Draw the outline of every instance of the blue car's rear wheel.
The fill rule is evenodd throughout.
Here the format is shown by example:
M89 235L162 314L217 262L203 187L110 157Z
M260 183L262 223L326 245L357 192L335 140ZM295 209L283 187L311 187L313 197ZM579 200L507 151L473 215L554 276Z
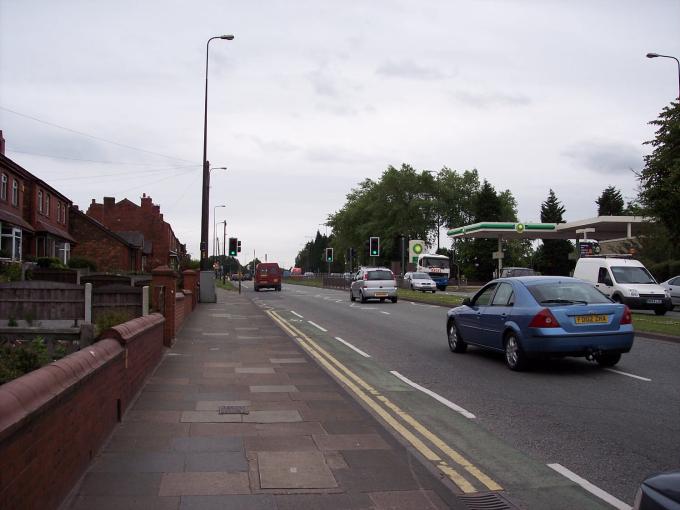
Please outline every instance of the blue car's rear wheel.
M512 371L521 371L526 369L529 363L526 355L522 349L520 342L516 335L514 333L510 333L506 336L505 343L505 358L506 364Z
M467 343L463 341L461 337L458 328L453 320L449 322L447 334L448 338L448 344L451 351L457 353L463 353L467 348Z
M595 357L596 362L602 367L610 367L616 365L619 361L621 357L621 353L604 353L596 356Z

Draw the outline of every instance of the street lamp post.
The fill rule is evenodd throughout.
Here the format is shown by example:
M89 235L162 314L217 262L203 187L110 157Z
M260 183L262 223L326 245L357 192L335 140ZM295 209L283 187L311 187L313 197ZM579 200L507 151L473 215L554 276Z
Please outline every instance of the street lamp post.
M675 60L678 67L678 100L680 100L680 61L675 57L667 55L663 55L655 53L647 53L646 57L649 58L658 58L656 57L669 58Z
M230 34L212 37L206 42L206 61L205 84L204 119L203 146L203 171L202 194L201 238L200 243L200 266L201 270L200 279L200 301L205 302L216 302L214 279L214 273L210 272L208 260L209 187L210 174L209 165L207 158L207 115L208 93L208 79L209 47L210 42L214 39L233 40L234 36Z
M223 203L222 205L218 205L214 206L213 223L214 223L213 230L213 257L216 256L215 246L216 246L215 240L217 236L216 229L216 209L219 208L223 208L227 206Z

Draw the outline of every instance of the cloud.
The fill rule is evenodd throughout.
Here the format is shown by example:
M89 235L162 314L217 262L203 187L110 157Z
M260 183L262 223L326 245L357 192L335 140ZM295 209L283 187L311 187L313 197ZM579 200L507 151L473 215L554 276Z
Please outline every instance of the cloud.
M264 153L286 153L293 152L300 149L300 147L286 140L265 140L255 135L241 134L237 134L235 138L250 140Z
M400 61L388 61L377 68L376 73L385 76L392 78L399 78L419 80L429 81L434 80L444 80L452 77L454 73L445 73L436 68L419 64L410 60L402 60Z
M310 73L309 76L310 81L315 92L319 95L329 97L336 97L340 94L337 86L333 79L329 76L324 67L319 67L319 68Z
M572 160L577 164L595 172L605 174L620 174L631 169L637 169L641 168L643 161L642 150L635 145L623 142L601 141L584 141L580 143L572 146L562 152L562 155Z
M336 163L345 164L364 163L371 159L365 155L361 154L339 147L325 146L311 148L304 153L307 160L317 163Z
M485 108L501 106L525 106L531 104L531 98L520 94L514 94L475 92L460 90L454 93L454 97L459 101L474 108L485 109Z

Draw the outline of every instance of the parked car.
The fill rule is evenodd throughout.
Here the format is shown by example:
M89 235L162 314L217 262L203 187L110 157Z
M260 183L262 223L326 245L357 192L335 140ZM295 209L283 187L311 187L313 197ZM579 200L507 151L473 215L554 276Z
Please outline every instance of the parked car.
M680 274L660 284L663 288L669 292L672 304L675 305L680 305Z
M507 277L530 276L537 276L541 274L530 268L520 267L502 267L500 277Z
M680 510L680 470L657 474L652 476L643 481L636 494L633 506L633 510Z
M310 271L306 271L304 275L302 275L303 277L308 278L314 278L315 274Z
M359 298L363 304L369 299L378 299L382 302L389 298L393 303L398 302L396 281L394 275L390 269L382 267L374 267L370 268L361 268L355 275L350 287L350 300L353 302Z
M253 284L253 287L256 292L263 288L273 288L277 291L281 291L281 269L277 263L272 263L266 262L257 264L256 266Z
M574 272L574 277L589 282L614 301L628 305L632 309L651 309L658 315L663 315L672 308L670 292L659 285L650 273L640 261L629 258L605 256L601 257L582 257L578 259Z
M407 272L404 276L404 283L412 290L416 290L435 293L437 288L436 284L429 274L422 272Z
M614 366L620 359L621 354L631 351L634 335L631 310L625 305L613 302L587 282L567 277L536 276L495 279L481 288L472 299L466 298L461 306L449 310L446 324L449 348L454 352L463 353L470 344L505 353L506 364L512 370L522 370L528 367L532 358L547 357L584 356L604 367Z

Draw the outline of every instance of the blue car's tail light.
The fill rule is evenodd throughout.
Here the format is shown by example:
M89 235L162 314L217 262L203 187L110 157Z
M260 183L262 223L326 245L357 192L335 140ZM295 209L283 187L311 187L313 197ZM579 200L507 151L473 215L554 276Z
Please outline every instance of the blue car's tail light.
M620 324L622 325L627 324L632 324L632 315L631 311L627 305L624 305L625 307Z
M544 308L537 314L533 318L529 324L529 327L536 328L556 328L560 327L559 323L555 317L552 313L548 308Z

